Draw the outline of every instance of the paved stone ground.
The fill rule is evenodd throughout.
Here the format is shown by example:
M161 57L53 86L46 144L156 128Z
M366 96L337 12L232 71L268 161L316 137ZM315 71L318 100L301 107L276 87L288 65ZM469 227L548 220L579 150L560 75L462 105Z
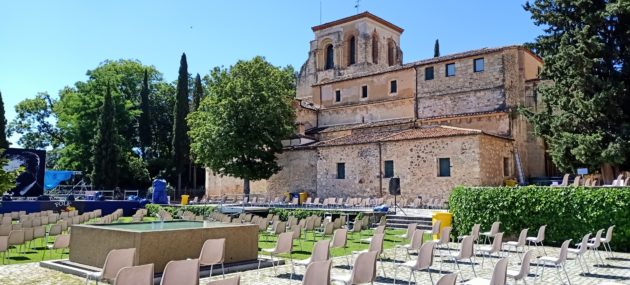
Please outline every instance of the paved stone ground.
M571 256L566 268L572 284L582 285L599 284L605 282L616 282L620 284L630 284L630 253L615 253L615 258L611 258L606 254L602 252L606 265L597 265L596 259L589 253L586 257L590 273L582 274L579 266ZM78 277L39 267L38 263L0 266L0 284L6 285L21 284L85 284L85 279ZM228 277L241 275L241 284L299 284L305 268L296 268L296 275L293 280L289 280L290 265L276 266L276 273L270 268L258 271L254 270L226 275ZM381 263L377 264L378 274L377 281L373 284L393 284L393 279L395 272L399 279L397 284L406 284L410 272L404 268L396 269L396 264L405 261L405 255L401 249L394 259L394 250L385 251L386 259L383 263L385 275ZM526 282L530 284L562 284L559 280L554 268L546 268L542 279L535 274L537 269L533 262L530 276ZM481 267L481 258L477 257L474 261L478 277L490 278L493 265L486 259L483 267ZM346 267L345 257L334 258L332 275L349 274L350 270ZM469 264L460 264L461 272L466 280L473 277L473 272ZM411 284L430 284L428 273L419 271L416 275L418 283ZM510 253L510 269L519 268L518 257L515 253ZM440 268L441 259L435 258L434 265L435 271L433 275L435 282L442 274L436 271ZM559 248L546 247L547 253L552 256L557 256ZM205 284L211 280L221 279L220 275L210 278L202 278L200 284ZM454 265L450 263L444 263L443 271L453 271ZM567 278L563 274L561 278ZM458 283L462 278L458 277ZM508 280L512 285L513 281ZM538 273L542 272L539 268Z

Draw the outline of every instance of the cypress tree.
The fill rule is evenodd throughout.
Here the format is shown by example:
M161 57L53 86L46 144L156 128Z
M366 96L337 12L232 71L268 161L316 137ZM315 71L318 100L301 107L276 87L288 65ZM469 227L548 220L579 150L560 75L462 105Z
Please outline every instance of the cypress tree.
M112 189L117 186L119 173L118 163L120 150L117 143L118 137L115 121L115 108L109 84L104 97L100 116L97 127L97 133L93 141L93 155L92 162L93 166L92 179L92 183L96 189Z
M180 62L179 74L177 84L177 91L174 108L173 139L173 152L175 171L177 175L177 190L181 192L181 181L182 173L188 164L189 143L188 134L187 135L188 129L186 120L189 110L188 76L186 55L183 52Z
M152 144L151 121L150 106L149 97L148 76L148 72L149 71L145 70L144 75L144 79L142 89L140 93L141 100L140 105L142 112L139 119L139 137L142 150L142 154L145 159L147 156L147 148L150 148Z
M201 101L202 100L204 96L204 92L201 80L200 75L197 73L194 84L193 99L193 103L192 108L193 106L193 111L195 111L199 108Z
M5 117L5 113L3 100L2 98L2 94L0 91L0 148L2 149L6 149L10 146L9 145L6 135L6 126L7 122Z
M440 55L440 51L439 40L437 39L435 40L434 49L434 57L439 57Z

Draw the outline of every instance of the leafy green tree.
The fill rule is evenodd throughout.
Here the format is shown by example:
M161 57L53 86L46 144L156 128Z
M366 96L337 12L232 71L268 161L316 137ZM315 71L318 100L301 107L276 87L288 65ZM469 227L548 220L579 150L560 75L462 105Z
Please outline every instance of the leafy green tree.
M439 40L437 39L435 40L434 49L434 57L439 57L440 55L440 51Z
M118 186L118 181L120 170L118 166L120 151L118 144L119 138L117 132L117 127L115 119L115 106L109 86L104 97L97 127L97 133L93 141L93 154L92 162L94 166L91 178L93 185L98 189L112 189Z
M147 158L147 150L151 147L152 143L151 124L151 116L149 98L149 94L148 71L145 69L142 89L140 93L141 100L140 104L142 112L139 119L139 139L143 157Z
M0 196L12 189L16 186L16 180L20 173L24 170L22 166L17 169L12 171L7 171L4 167L0 167ZM1 157L0 160L0 165L2 166L6 165L10 162L7 158ZM0 153L4 153L5 149L0 149Z
M197 162L206 166L219 175L226 175L244 179L244 194L248 195L250 191L249 180L266 179L281 169L276 160L276 155L282 151L282 140L291 135L294 129L295 114L291 104L295 94L295 80L294 71L292 67L281 68L275 67L259 56L247 61L240 61L228 69L215 68L207 79L210 92L202 102L200 108L189 116L191 150Z
M65 142L59 129L54 123L56 120L56 114L53 110L56 101L52 99L48 93L43 92L36 95L35 98L21 100L15 107L16 117L9 123L8 130L8 136L15 133L19 134L18 144L26 148L35 149L45 149L49 147L56 149Z
M545 107L541 110L523 110L533 125L536 133L544 138L549 147L549 153L555 165L565 172L584 166L597 168L604 164L620 166L629 164L630 143L630 1L600 0L585 1L577 0L537 0L525 4L524 9L530 12L536 25L544 26L544 34L538 37L531 46L543 59L545 63L541 78L549 83L539 85L538 92L542 97Z
M187 135L188 127L185 120L189 112L189 92L187 62L185 53L183 53L180 60L179 74L177 84L177 92L174 111L173 136L173 160L177 177L177 191L181 191L182 181L182 174L188 164L189 144L188 133Z

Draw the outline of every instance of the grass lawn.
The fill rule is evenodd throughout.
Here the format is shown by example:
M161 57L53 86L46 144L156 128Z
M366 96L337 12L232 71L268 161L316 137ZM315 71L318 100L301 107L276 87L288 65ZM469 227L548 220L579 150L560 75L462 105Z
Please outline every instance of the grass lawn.
M336 257L345 255L349 255L354 251L366 250L370 245L367 243L361 243L360 240L372 236L373 232L372 230L364 230L361 235L348 233L348 239L346 251L340 248L333 249L331 252L332 257ZM316 235L316 241L313 240L312 232L309 232L306 242L302 236L301 247L299 240L294 240L293 244L292 259L305 259L310 257L315 242L321 240L321 236ZM385 231L384 249L394 248L396 244L403 244L408 243L397 236L405 234L406 229L390 229ZM276 244L276 236L268 236L261 234L259 237L259 254L269 255L266 253L262 253L261 249L266 248L273 248ZM289 254L281 254L280 257L288 258ZM429 235L425 235L425 240L429 239ZM332 239L328 235L326 239Z
M11 247L10 252L4 260L4 265L37 262L44 260L62 259L61 251L55 250L48 250L43 256L46 248L45 244L52 244L54 241L54 237L49 237L47 241L44 241L45 238L39 238L17 248L17 254L15 248ZM360 239L372 236L372 230L364 230L361 235L348 233L348 241L346 250L340 249L335 249L331 251L332 257L342 256L346 254L350 255L354 251L359 251L369 248L369 243L360 243ZM316 235L316 239L314 242L312 232L309 232L306 240L302 239L301 244L295 239L292 256L295 259L307 259L311 254L314 243L322 239L320 235ZM397 244L401 244L401 239L397 237L405 233L405 229L386 230L386 234L384 244L385 249L393 248ZM275 247L276 241L276 237L259 234L259 254L262 248L271 248ZM130 217L122 217L115 223L129 223L133 219ZM145 217L143 221L148 222L155 221L156 217ZM68 250L63 250L63 258L68 258ZM288 258L288 255L280 255L280 257ZM326 237L326 239L331 239L331 237ZM424 236L428 239L430 237Z

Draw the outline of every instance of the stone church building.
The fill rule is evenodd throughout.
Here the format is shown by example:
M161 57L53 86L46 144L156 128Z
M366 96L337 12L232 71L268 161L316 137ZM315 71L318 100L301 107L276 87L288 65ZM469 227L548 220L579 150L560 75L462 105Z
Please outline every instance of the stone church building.
M546 155L543 141L532 134L532 128L517 110L518 106L539 107L540 103L534 91L542 64L541 59L522 46L487 48L405 63L400 43L403 29L368 12L312 27L314 37L309 46L308 58L301 68L297 82L295 106L297 117L296 135L284 141L285 150L277 159L283 170L267 180L252 182L252 193L269 194L272 198L286 192L307 192L319 197L379 197L387 195L390 177L400 177L403 197L447 198L452 188L458 185L502 185L507 178L523 180L529 177L544 176L551 165ZM240 194L243 188L241 179L216 176L207 170L206 189L207 195Z

